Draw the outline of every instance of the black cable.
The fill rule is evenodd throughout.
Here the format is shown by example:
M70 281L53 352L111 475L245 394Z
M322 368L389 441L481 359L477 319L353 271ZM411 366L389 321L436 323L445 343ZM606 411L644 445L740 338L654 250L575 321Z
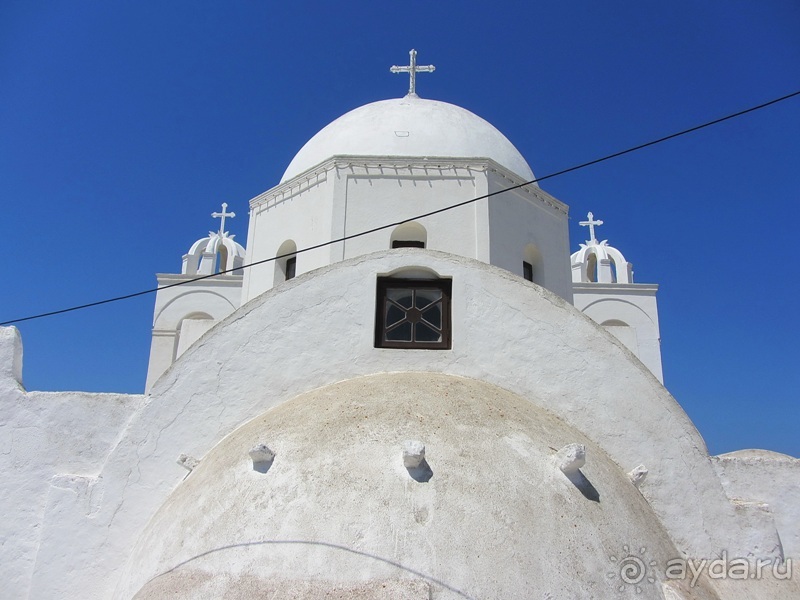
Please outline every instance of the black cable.
M767 107L799 95L800 90L769 101L687 129L596 159L586 162L519 184L410 218L384 225L298 250L290 253L265 259L235 268L163 286L67 308L1 322L1 326L57 315L132 298L199 281L288 257L373 233L444 212L504 193L613 159L705 128Z

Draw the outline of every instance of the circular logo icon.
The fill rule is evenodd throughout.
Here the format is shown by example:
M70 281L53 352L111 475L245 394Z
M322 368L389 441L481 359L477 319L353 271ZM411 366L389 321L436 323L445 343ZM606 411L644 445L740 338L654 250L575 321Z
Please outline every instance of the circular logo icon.
M617 587L618 591L624 591L629 585L637 593L642 593L642 588L639 584L645 581L649 583L655 583L656 579L654 575L648 572L650 567L655 567L656 563L654 560L646 561L646 547L639 548L638 556L632 552L628 546L624 544L622 556L618 557L614 555L610 556L610 560L616 567L614 571L608 573L608 579L619 579L622 583Z

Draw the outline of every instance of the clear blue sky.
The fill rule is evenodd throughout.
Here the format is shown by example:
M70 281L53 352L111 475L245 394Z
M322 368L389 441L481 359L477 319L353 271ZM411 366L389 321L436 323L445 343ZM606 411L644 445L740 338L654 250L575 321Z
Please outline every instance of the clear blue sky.
M224 201L239 215L229 227L245 243L249 199L275 185L294 154L320 127L363 103L404 95L408 77L389 74L391 64L406 64L410 47L418 49L420 64L436 64L436 72L418 77L419 95L461 105L493 123L512 140L540 176L742 109L800 89L800 4L795 0L632 2L265 2L33 2L6 0L0 5L0 201L6 232L0 321L153 287L156 272L176 272L189 245L215 225L209 215ZM607 224L598 230L634 264L637 282L658 283L665 384L697 424L713 454L756 446L800 456L798 261L793 245L800 229L800 97L705 131L543 183L544 188L570 206L573 250L586 235L577 224L590 210ZM143 391L154 297L147 297L19 325L25 346L25 384L32 390Z

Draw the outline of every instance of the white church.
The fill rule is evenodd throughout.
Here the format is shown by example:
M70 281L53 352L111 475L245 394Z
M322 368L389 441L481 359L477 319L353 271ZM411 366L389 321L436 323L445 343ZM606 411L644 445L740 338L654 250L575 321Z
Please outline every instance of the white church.
M250 201L248 234L243 246L226 232L226 220L237 217L224 203L211 233L188 246L178 273L158 275L149 365L144 395L25 391L22 375L22 342L16 328L0 328L0 406L2 410L2 597L40 599L517 599L785 600L800 596L800 459L758 449L710 457L702 437L663 383L655 284L635 283L631 263L600 235L602 222L589 212L582 244L568 240L568 207L536 185L530 165L501 131L462 107L417 96L416 76L435 67L417 65L413 49L408 65L390 69L410 78L407 95L358 107L325 126L291 159L279 183Z

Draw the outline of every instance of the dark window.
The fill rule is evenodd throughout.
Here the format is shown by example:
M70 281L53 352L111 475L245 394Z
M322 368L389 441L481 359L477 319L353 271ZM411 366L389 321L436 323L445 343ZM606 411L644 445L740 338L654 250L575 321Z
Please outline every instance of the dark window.
M405 240L396 240L392 242L392 248L404 248L408 247L417 248L425 248L425 243L421 241Z
M524 279L533 282L533 268L532 264L525 261L523 261L523 275Z
M375 347L391 348L447 349L451 348L451 327L450 310L451 280L418 280L391 278L378 278L377 287Z
M295 277L296 273L296 257L291 257L286 260L285 275L285 280L289 280Z

